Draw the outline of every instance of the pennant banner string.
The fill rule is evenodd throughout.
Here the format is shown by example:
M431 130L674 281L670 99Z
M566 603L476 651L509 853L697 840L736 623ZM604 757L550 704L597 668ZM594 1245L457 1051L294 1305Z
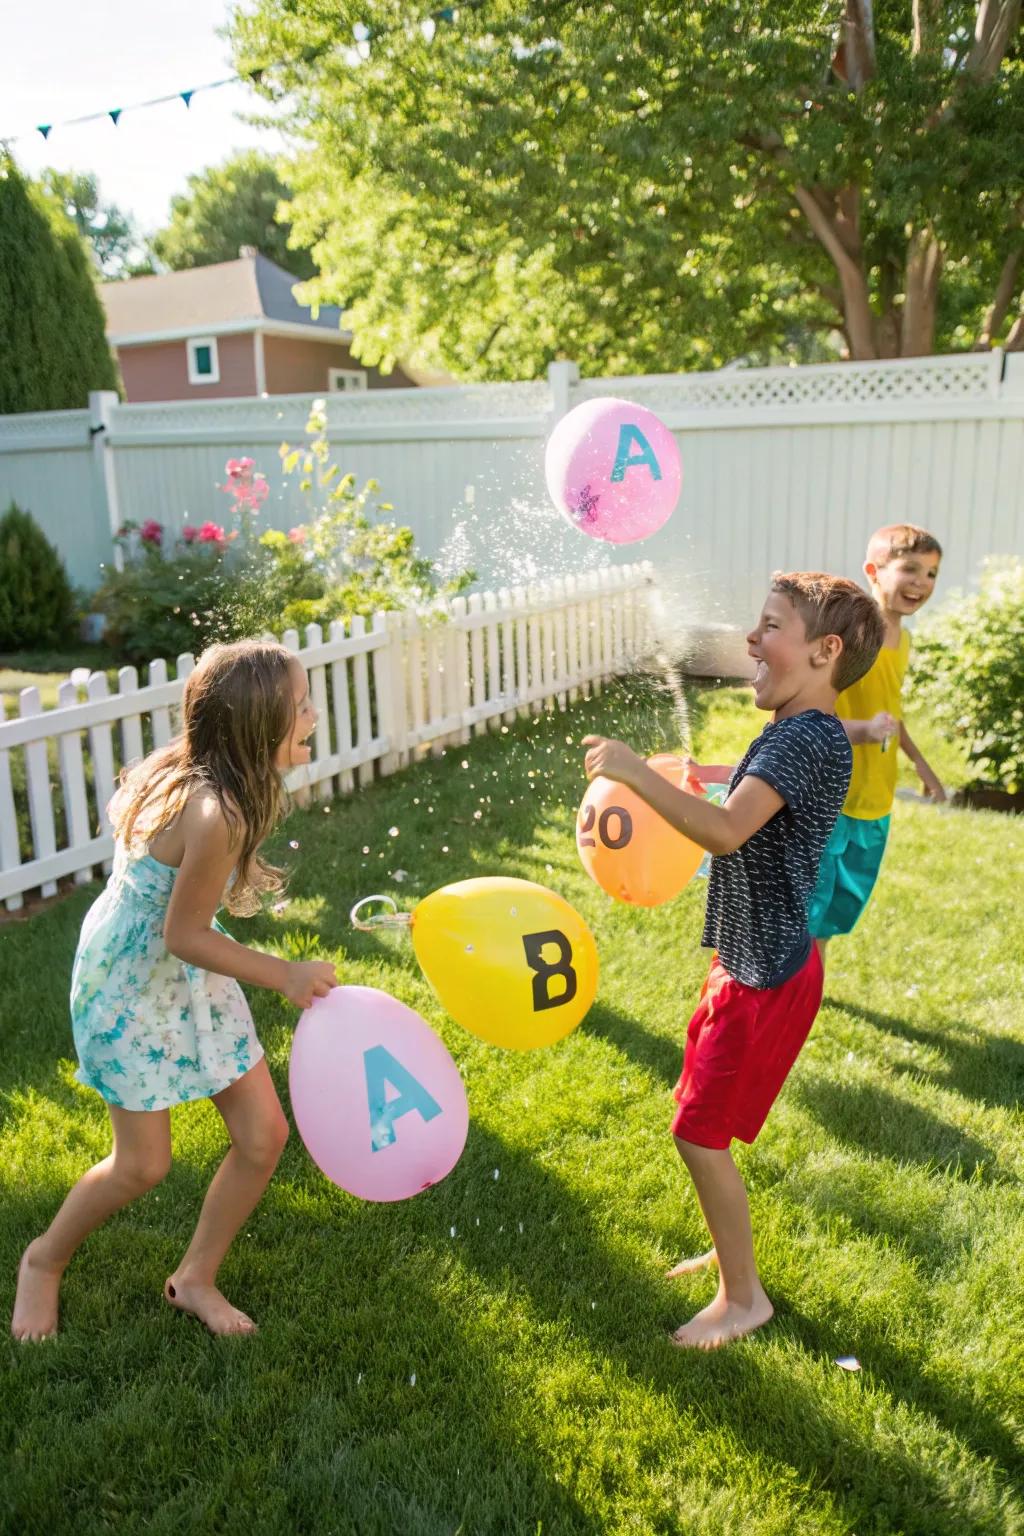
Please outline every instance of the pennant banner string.
M245 81L259 85L267 70L283 64L310 63L328 50L330 45L325 43L305 48L297 58L276 60L269 64L259 65L222 79L122 107L90 113L55 124L41 124L31 131L38 132L46 141L55 129L77 126L110 118L115 128L124 111L133 112L181 100L188 109L193 97L198 93ZM371 30L360 25L352 30L364 47L397 29L392 27ZM431 14L432 23L455 21L455 10L451 7L445 7ZM30 130L17 134L0 136L0 149L28 137ZM485 0L470 0L469 9L479 10Z

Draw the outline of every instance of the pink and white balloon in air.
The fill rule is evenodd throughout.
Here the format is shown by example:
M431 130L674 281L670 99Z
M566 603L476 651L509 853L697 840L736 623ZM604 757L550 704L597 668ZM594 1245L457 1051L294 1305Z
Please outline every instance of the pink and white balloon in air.
M363 1200L385 1202L407 1199L444 1179L461 1157L468 1131L468 1104L462 1077L444 1044L417 1013L388 994L372 988L341 985L313 1003L301 1016L293 1040L289 1071L289 1093L299 1133L312 1159L330 1180Z
M581 403L558 422L547 444L545 463L547 487L556 507L576 528L592 537L616 544L632 543L647 538L664 525L677 504L683 479L680 452L670 429L650 410L618 398L600 398Z

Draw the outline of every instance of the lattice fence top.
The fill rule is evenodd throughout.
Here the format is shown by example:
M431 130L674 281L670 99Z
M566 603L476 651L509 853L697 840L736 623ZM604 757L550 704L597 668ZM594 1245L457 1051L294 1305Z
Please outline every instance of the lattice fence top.
M734 410L891 402L963 402L990 400L999 375L990 354L969 354L944 357L786 368L726 369L712 373L585 380L572 388L572 402L619 393L657 410Z
M532 382L337 393L324 395L328 432L414 423L478 422L545 418L550 409L550 391L546 380ZM183 435L195 432L235 435L240 440L267 431L300 440L314 396L308 395L189 402L173 401L133 405L115 410L111 436L126 444L166 428Z

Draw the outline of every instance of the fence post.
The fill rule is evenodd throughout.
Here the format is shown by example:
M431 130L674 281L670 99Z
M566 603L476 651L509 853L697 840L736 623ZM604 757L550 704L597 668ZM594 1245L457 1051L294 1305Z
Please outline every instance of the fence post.
M548 379L551 396L551 426L556 423L571 409L571 397L572 387L579 383L580 378L578 364L567 360L557 360L548 364Z
M110 438L113 416L120 402L116 391L90 391L88 398L90 421L89 430L93 456L95 494L105 515L111 542L111 557L116 570L121 571L124 565L123 549L115 540L122 521L119 508L114 451Z
M396 611L374 613L372 623L373 632L388 635L388 643L372 652L372 664L377 720L377 735L388 740L388 750L378 759L378 769L381 776L389 775L405 764L408 730L405 703L406 678L403 663L403 613Z

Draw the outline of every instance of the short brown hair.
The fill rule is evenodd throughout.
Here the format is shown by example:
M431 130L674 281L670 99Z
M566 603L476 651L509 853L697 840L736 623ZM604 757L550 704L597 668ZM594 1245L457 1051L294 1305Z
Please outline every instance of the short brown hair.
M878 605L864 590L851 580L820 572L777 572L773 575L771 591L787 596L804 622L806 636L809 641L828 635L836 635L842 640L842 650L834 669L831 683L840 693L863 677L875 661L884 639L884 623Z
M907 523L898 523L881 527L873 533L867 545L866 561L879 566L885 566L890 560L913 554L934 554L941 557L943 552L939 541L929 532L921 527Z

